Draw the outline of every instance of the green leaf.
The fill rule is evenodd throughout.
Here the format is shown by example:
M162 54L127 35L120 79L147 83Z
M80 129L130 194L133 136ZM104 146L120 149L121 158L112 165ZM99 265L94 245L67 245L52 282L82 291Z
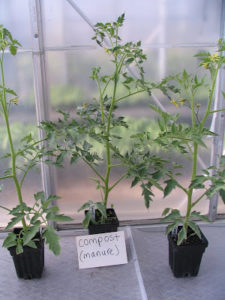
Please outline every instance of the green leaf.
M85 217L82 223L84 228L88 228L88 226L92 218L91 217L91 213L92 212L88 211L87 212L85 215Z
M183 241L187 239L187 232L184 226L183 226L179 232L178 235L177 245L180 245Z
M151 191L146 185L147 184L142 183L141 185L142 189L142 195L144 196L145 204L146 208L149 208L150 202L151 200L152 202L152 197L150 197L154 195Z
M139 178L137 177L135 177L132 182L131 185L131 187L133 187L139 182Z
M46 240L46 244L50 245L49 246L49 250L51 250L57 257L60 253L60 249L61 250L59 243L60 238L55 229L51 226L47 226L43 234L43 238L47 239Z
M40 217L38 212L36 212L31 219L30 223L33 224L40 218L38 217Z
M41 200L41 202L45 202L45 195L43 191L39 192L38 191L35 195L34 193L34 198L36 201Z
M37 247L34 241L30 240L27 244L27 246L28 246L32 248L36 249Z
M22 214L18 214L20 215L16 217L13 217L6 227L5 229L7 230L11 228L18 223L24 218L25 214L24 213L20 213Z
M78 210L79 213L81 210L88 209L92 206L94 206L94 202L90 200L89 201L83 204Z
M222 190L222 188L219 192L219 194L221 197L224 204L225 204L225 190Z
M203 175L200 175L196 176L194 180L193 179L189 187L189 188L200 189L204 188L204 184L203 184L207 179L207 177Z
M28 231L24 232L23 240L23 244L26 245L29 243L39 230L41 228L38 226L33 226L31 227L30 227Z
M202 51L199 52L193 56L196 57L203 57L201 56L206 57L211 56L210 52Z
M7 237L5 239L3 243L2 247L7 248L14 246L16 246L17 242L16 244L17 235L15 233L11 232L12 233L9 233Z
M80 156L76 153L73 153L70 160L70 164L74 164L78 161L79 157Z
M170 179L164 182L167 184L164 190L164 197L165 197L170 194L171 191L176 188L177 184L177 181L173 179Z
M105 206L100 202L97 202L95 205L96 207L105 218L107 217L106 210Z
M201 239L201 234L199 228L195 222L191 221L189 221L188 224L189 227L194 231L197 236Z
M16 247L16 253L17 255L23 253L23 247L21 241L19 240Z
M167 226L166 232L166 236L167 235L181 224L182 224L181 220L178 220L173 223Z
M9 49L11 54L14 55L16 55L17 51L17 46L13 45L10 45Z
M170 208L165 208L162 214L162 216L165 216L169 213L170 209Z
M171 213L162 219L162 222L173 221L177 220L181 220L182 218L179 210L175 209L172 209Z
M197 211L193 211L190 216L194 218L200 219L201 220L205 222L210 222L210 221L206 216L202 215L198 212Z
M46 215L47 220L51 220L57 222L68 222L74 220L71 217L63 215L64 214L59 214L55 215L55 214L51 212L48 217Z

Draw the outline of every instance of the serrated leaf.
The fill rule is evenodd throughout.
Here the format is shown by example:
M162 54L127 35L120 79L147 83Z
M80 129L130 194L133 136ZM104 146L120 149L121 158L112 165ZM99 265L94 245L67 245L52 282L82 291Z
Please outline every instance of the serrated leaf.
M202 215L198 212L197 211L193 211L190 216L194 218L200 219L201 220L205 222L210 222L210 221L206 216Z
M22 213L20 215L11 219L11 220L8 224L5 229L7 230L11 228L22 220L25 215L26 214Z
M182 223L180 220L178 220L173 223L167 226L166 232L166 236L167 235L176 228Z
M38 226L32 226L32 228L31 226L27 232L24 232L23 240L23 244L26 245L29 243L39 230L40 227Z
M139 178L137 177L135 177L132 182L131 185L131 187L133 187L139 182Z
M84 219L82 223L84 228L88 228L88 226L90 222L91 218L92 220L91 216L91 212L89 211L87 211L85 215Z
M57 214L57 215L51 212L48 217L48 219L46 215L47 220L49 220L57 222L68 222L74 220L71 217L63 215L64 214Z
M181 215L179 210L175 209L173 209L170 214L163 218L162 221L162 222L173 221L177 220L181 220Z
M93 201L90 201L89 199L89 201L83 204L78 210L79 213L81 210L88 209L92 206L94 205Z
M178 235L177 245L180 245L183 241L187 239L187 232L184 226L183 226L179 232Z
M33 224L38 220L39 216L40 215L36 212L32 218L31 219L30 223Z
M44 202L45 200L45 196L43 191L39 191L41 192L36 192L38 193L34 194L34 198L36 201L41 200L41 202Z
M70 164L74 164L78 161L79 157L80 156L76 153L73 153L70 160Z
M32 248L36 249L37 247L34 241L32 241L32 240L28 242L27 245L28 246Z
M141 184L142 190L142 194L144 197L145 204L146 208L149 208L150 202L151 200L152 202L152 197L150 196L153 196L153 193L147 188L145 184Z
M16 234L12 232L13 233L9 233L8 235L4 240L2 247L7 248L14 246L16 246L17 242L16 244L17 235Z
M100 202L97 202L95 205L96 207L105 218L107 217L106 210L105 206Z
M176 188L177 184L177 181L173 179L170 179L164 182L167 184L164 190L164 197L165 197L170 194L171 191Z
M197 236L201 239L201 234L199 228L195 222L191 221L189 221L188 224L189 227L194 231Z
M51 226L47 226L43 234L43 238L47 239L46 240L46 244L50 245L49 246L49 250L51 250L57 257L60 253L60 249L61 250L59 243L60 238L55 229Z

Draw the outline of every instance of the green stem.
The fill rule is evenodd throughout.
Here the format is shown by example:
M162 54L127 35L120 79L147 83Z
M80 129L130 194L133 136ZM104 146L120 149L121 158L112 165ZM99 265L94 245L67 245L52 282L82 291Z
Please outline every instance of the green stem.
M105 178L97 171L95 167L92 167L94 166L85 159L86 158L81 157L81 158L94 172L103 182L105 182Z
M126 173L122 175L109 189L109 193L117 184L121 183L119 182L121 181L126 177L127 173Z
M26 169L25 168L24 173L20 181L20 188L22 188L23 183L28 172L32 167L33 163L33 162L36 158L38 155L37 153L36 155L28 165Z
M203 128L208 117L210 113L210 110L212 102L213 97L216 84L217 77L219 69L217 68L215 72L213 80L212 85L210 92L209 99L205 114L201 122L200 123L200 128L202 131L202 127Z
M5 207L0 205L0 208L4 209L10 212L10 209L9 209Z
M39 144L47 140L47 138L46 138L39 140L30 145L29 145L22 150L14 154L17 156L21 154L27 150L38 144Z
M218 73L218 68L217 68L213 78L212 85L210 91L209 98L206 110L202 120L199 125L199 133L200 135L204 127L206 121L209 115L215 88L216 84L216 81ZM185 215L184 226L187 231L188 226L188 222L190 217L192 207L197 204L204 195L204 194L194 202L192 204L193 188L189 188L188 193L188 198L186 216ZM192 176L191 180L193 181L195 178L197 174L197 168L198 148L198 144L195 142L193 142L192 164ZM195 122L194 99L193 94L192 93L192 99L191 103L192 107L192 126L194 130L196 126Z
M188 225L188 222L190 217L192 206L192 202L193 188L189 188L188 191L188 196L187 209L185 218L184 222L184 226L187 232ZM194 143L194 148L192 156L192 182L195 178L197 173L197 159L198 149L198 145L195 141Z
M14 176L10 175L5 176L1 177L0 176L0 180L3 180L8 178L12 178Z
M183 190L184 193L188 195L188 190L185 188L180 184L178 183L180 182L177 182L177 186L182 190ZM172 177L169 173L168 176L168 177L172 179L173 179L173 175Z
M109 184L109 179L111 168L111 158L110 139L109 141L110 135L110 131L111 119L114 107L116 100L116 95L118 79L119 74L118 69L118 62L117 53L115 53L115 65L114 80L113 95L112 100L109 111L107 119L107 125L106 134L107 140L105 144L106 154L106 167L105 182L104 197L103 204L105 207L106 209L108 201L108 196L110 191ZM117 48L118 41L116 37L115 47L116 46ZM117 30L116 36L118 36L118 27Z
M167 132L168 137L172 139L177 139L189 142L193 141L191 139L180 137L182 136L174 136L168 135L168 134Z
M17 194L18 198L19 204L22 204L23 202L22 195L19 182L17 177L16 170L16 156L13 144L11 131L9 123L8 115L7 111L6 92L4 76L3 65L3 56L4 52L2 52L0 63L1 73L2 81L3 99L1 100L3 111L8 137L10 149L11 157L12 179L13 178L16 189ZM26 222L24 217L22 220L22 224L25 231L27 230L27 227Z
M192 203L192 209L206 194L206 192L204 192L197 200Z
M103 95L101 90L101 86L98 78L96 79L99 92L100 96L100 108L102 120L102 123L105 124L104 114L103 99Z
M135 95L139 93L141 93L145 91L145 89L141 90L140 90L127 95L120 98L115 101L118 102L131 96Z
M221 108L223 109L214 110L209 112L209 114L212 114L218 112L225 111L225 108Z

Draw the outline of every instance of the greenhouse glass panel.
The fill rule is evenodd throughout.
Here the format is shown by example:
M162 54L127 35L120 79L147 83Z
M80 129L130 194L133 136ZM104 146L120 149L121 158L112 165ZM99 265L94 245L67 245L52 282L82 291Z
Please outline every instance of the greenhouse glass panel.
M3 24L21 44L24 48L31 48L30 29L29 3L29 0L0 0L0 24Z
M12 137L17 150L18 150L19 144L22 138L31 133L34 137L38 137L38 131L36 125L36 120L34 100L33 82L32 73L33 73L32 66L32 58L30 54L24 53L19 53L14 57L10 56L6 54L5 59L5 70L7 70L5 75L6 86L16 91L18 98L18 105L11 106L11 112L10 116L11 122ZM33 200L33 194L42 189L41 184L41 177L39 169L31 171L24 182L22 194L23 193L24 200L31 204ZM1 182L2 191L0 194L0 205L10 207L8 208L13 208L18 202L15 188L11 180L8 179ZM0 118L0 149L1 157L8 153L9 149L8 139L6 133L5 127L2 126L2 118ZM3 176L2 170L8 169L9 167L10 158L0 159L0 176ZM0 210L0 228L6 225L10 218L11 217Z
M23 47L15 58L6 58L6 76L7 86L16 90L20 98L20 105L13 107L12 116L15 140L20 139L20 135L30 131L37 135L35 114L54 121L61 115L56 110L62 109L74 115L77 107L90 103L98 96L96 85L90 77L92 67L101 66L104 73L110 73L112 66L105 52L92 40L93 32L92 26L98 22L104 22L113 21L124 12L126 16L120 35L124 42L141 40L144 51L148 58L144 66L146 80L157 82L166 76L185 70L202 75L198 67L200 61L192 56L202 50L213 52L221 32L221 14L222 0L178 0L141 1L119 0L75 0L59 0L55 1L47 0L34 1L24 0L0 0L0 24L3 23L21 43ZM81 221L83 213L78 214L77 209L85 202L89 200L97 201L101 199L94 182L88 179L94 174L80 162L72 167L67 159L63 168L53 168L54 176L49 176L49 180L46 184L48 191L55 187L52 192L62 197L58 204L62 212L74 217L76 223ZM185 196L177 189L164 199L162 193L154 190L156 198L148 211L145 207L140 187L130 188L131 181L125 179L110 195L109 205L114 204L120 220L135 220L160 218L164 207L178 207L183 213L186 208ZM156 121L157 117L149 107L150 103L158 103L167 111L173 113L179 113L183 123L187 124L191 120L187 117L188 107L177 107L158 91L153 91L153 98L145 94L136 95L122 103L117 113L125 116L129 126L129 131L122 131L123 136L122 142L118 141L118 145L124 152L130 149L131 143L129 136L145 129L150 130L154 135L157 131ZM32 172L25 183L24 195L25 199L32 199L34 192L42 189L40 173ZM212 143L212 139L208 138L203 141L209 146L207 151L202 147L198 162L198 170L209 166ZM9 182L4 182L3 191L0 195L3 205L10 200L14 205L14 191ZM189 162L185 160L185 167L180 180L185 183L191 171ZM2 128L0 128L1 152L7 153L7 142ZM203 90L199 93L199 116L206 103L206 96ZM210 201L205 200L197 207L202 213L207 214ZM40 19L31 12L30 7L34 8L37 4L41 4ZM164 158L175 157L178 163L183 163L185 159L175 153L168 153ZM33 83L34 79L36 84L36 106L42 113L35 111ZM219 201L219 213L225 213L225 206ZM44 38L38 36L37 31L43 26ZM95 150L101 155L102 147L96 143ZM119 85L118 90L124 96L125 88ZM0 170L7 165L7 159L1 162ZM209 118L208 125L213 131L213 120ZM113 173L113 179L123 172L119 170ZM30 22L37 22L38 27L30 26ZM46 179L48 166L43 170ZM2 226L8 221L1 218ZM41 87L46 88L45 93L41 92ZM161 150L157 148L153 150L157 153ZM31 50L32 46L32 38L35 49ZM22 118L23 124L17 124ZM49 111L42 111L49 106ZM34 32L30 35L30 27ZM44 80L46 73L48 81ZM198 197L198 191L194 196ZM47 63L45 68L45 58Z
M219 0L214 1L204 0L197 1L193 0L171 0L167 1L163 0L157 1L141 0L143 1L117 0L106 1L102 0L96 0L94 4L92 0L83 1L79 0L75 3L94 24L100 21L105 23L109 20L113 20L124 11L126 15L126 21L122 30L121 36L125 41L130 40L141 40L144 44L185 43L210 43L215 42L219 39L220 21L221 4L223 1Z

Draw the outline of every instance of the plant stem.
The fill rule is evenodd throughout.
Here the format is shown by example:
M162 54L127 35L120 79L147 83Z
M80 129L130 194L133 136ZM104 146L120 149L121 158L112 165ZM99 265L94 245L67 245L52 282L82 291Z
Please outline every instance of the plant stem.
M192 203L192 209L206 194L206 192L204 192L197 200Z
M109 193L118 183L119 185L119 182L123 180L126 176L127 174L126 173L122 175L109 189Z
M39 140L30 145L29 145L22 150L14 154L17 156L18 156L22 153L36 145L41 143L47 140L47 138L46 138Z
M10 209L9 209L5 207L0 205L0 208L4 209L10 212Z
M211 112L210 111L211 106L215 88L216 84L216 81L219 69L217 68L215 72L210 91L209 96L207 107L204 115L199 125L199 134L201 134L204 127L206 121L208 117ZM193 206L197 204L204 195L205 193L198 198L195 202L192 202L193 190L193 188L189 188L188 193L188 198L187 209L185 218L184 222L184 226L187 232L189 217L190 219L191 210ZM197 168L198 148L198 144L197 142L193 142L193 147L194 149L192 155L192 181L194 180L197 174ZM196 127L195 121L194 106L194 98L192 93L192 126L194 130Z
M8 136L10 149L11 157L12 179L13 178L16 189L17 194L18 198L19 204L22 204L23 202L21 190L19 182L17 177L16 170L16 156L13 144L11 131L9 123L7 107L6 94L5 81L4 77L3 64L3 60L4 52L2 52L0 61L0 65L1 71L3 96L1 100L6 127L7 132ZM24 217L22 220L22 224L25 231L27 230L27 227L26 222Z
M103 182L105 182L105 178L97 171L95 167L92 167L94 166L85 159L86 158L81 157L81 158L94 172Z
M3 180L8 178L12 178L12 175L8 175L6 176L0 177L0 180Z
M212 114L218 112L225 111L225 108L221 108L223 109L214 110L209 112L209 114Z
M116 100L116 102L118 102L131 96L136 95L136 94L141 93L145 91L145 89L141 90L131 93Z
M212 86L210 90L209 100L208 103L206 111L204 116L201 122L200 123L200 128L202 131L202 127L203 128L206 121L210 113L210 110L212 102L213 97L216 84L217 77L219 69L217 68L215 72L214 77L212 82Z
M193 188L189 188L188 191L188 196L187 209L185 218L184 223L184 227L186 230L187 233L188 223L190 217L192 206L192 202ZM194 144L194 150L192 156L192 180L194 180L196 176L197 172L197 161L198 149L198 145L195 141Z
M119 74L118 69L118 60L117 53L115 53L115 70L113 79L114 81L113 91L113 95L112 100L107 118L107 123L106 134L107 140L105 144L106 154L106 167L105 182L104 197L103 204L107 209L108 197L110 191L109 184L109 179L111 168L111 158L110 139L110 131L111 119L114 107L116 100L116 95L118 79ZM115 45L117 48L118 43L118 39L116 38ZM116 36L118 36L118 26L117 29Z

